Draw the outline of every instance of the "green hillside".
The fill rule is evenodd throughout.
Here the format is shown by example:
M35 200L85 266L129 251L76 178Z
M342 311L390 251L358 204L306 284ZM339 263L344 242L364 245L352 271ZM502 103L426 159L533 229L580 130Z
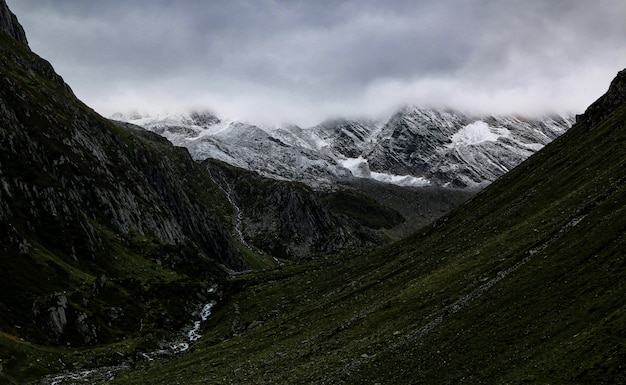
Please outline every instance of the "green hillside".
M605 96L566 134L444 218L410 238L367 254L352 255L348 262L321 261L231 279L228 295L204 328L205 337L191 353L160 363L141 362L132 372L121 372L116 382L122 384L222 383L349 384L540 383L617 384L626 382L626 145L626 94L614 91L626 85L626 71L622 71Z

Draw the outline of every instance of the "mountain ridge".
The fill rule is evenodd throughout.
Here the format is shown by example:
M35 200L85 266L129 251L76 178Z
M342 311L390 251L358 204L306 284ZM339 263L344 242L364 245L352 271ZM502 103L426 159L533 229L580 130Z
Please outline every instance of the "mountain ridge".
M540 119L525 119L512 116L490 116L476 117L452 110L425 109L406 105L384 123L368 120L331 119L309 128L293 126L265 127L247 123L221 120L212 114L206 114L207 119L198 125L191 114L148 116L116 114L114 118L128 121L165 136L176 145L188 148L195 160L214 158L274 179L301 181L316 189L332 188L336 184L354 177L373 179L388 183L410 186L434 185L465 189L474 189L483 187L517 165L524 159L567 130L574 120L571 116L546 116ZM196 117L204 115L195 113Z
M28 43L25 32L22 26L19 22L16 16L10 10L7 5L5 0L0 0L0 30L4 31L15 39L23 44L28 48Z

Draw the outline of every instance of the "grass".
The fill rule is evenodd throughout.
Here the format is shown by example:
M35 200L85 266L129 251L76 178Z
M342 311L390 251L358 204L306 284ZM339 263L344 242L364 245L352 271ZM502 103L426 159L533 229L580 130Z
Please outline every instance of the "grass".
M238 247L243 256L244 259L251 270L261 270L272 269L278 266L278 262L274 258L274 257L266 254L262 254L251 250L247 247L239 243L238 242Z

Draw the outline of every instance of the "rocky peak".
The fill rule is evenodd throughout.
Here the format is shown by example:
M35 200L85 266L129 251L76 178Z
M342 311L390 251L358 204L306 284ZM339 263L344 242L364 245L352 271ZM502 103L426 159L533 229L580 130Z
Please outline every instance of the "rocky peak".
M19 22L16 16L10 10L5 0L0 0L0 29L16 39L28 47L28 43L25 32L23 28Z
M222 121L218 117L213 114L209 112L196 112L198 111L190 113L190 118L194 124L203 127L209 127L216 124L218 124Z
M587 121L590 125L592 127L601 122L617 109L626 105L626 69L622 69L617 75L610 84L608 91L591 105L588 108L582 116L577 116L578 121L582 120Z

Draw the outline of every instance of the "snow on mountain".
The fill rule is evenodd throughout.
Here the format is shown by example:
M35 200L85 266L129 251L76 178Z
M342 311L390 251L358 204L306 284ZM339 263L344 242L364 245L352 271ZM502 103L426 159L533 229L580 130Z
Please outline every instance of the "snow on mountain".
M425 178L436 184L463 188L472 187L481 187L488 184L520 163L525 159L567 130L575 122L573 117L550 116L539 119L526 119L509 116L472 117L455 111L444 111L408 107L397 112L384 127L381 136L376 144L364 157L368 159L371 170L399 175L405 174Z
M514 167L568 129L574 121L573 117L553 116L531 120L510 116L493 116L473 117L456 111L404 107L383 124L374 121L338 119L326 121L315 127L305 128L294 126L265 127L242 122L222 120L210 113L198 113L148 116L116 114L113 118L135 124L162 135L176 145L186 147L197 161L212 158L277 179L300 181L317 188L332 186L339 180L351 178L365 178L406 186L440 185L461 188L482 187Z
M430 185L430 181L421 177L417 178L410 175L406 175L402 176L385 173L376 172L372 172L369 167L367 159L364 159L361 155L357 158L348 158L342 161L341 165L349 170L352 174L354 176L358 178L370 178L385 183L389 183L403 186L418 187L422 187Z
M510 132L505 128L499 128L491 127L486 123L479 120L463 127L450 138L451 142L447 147L457 147L475 145L485 142L496 142L501 137L506 137L510 136Z

